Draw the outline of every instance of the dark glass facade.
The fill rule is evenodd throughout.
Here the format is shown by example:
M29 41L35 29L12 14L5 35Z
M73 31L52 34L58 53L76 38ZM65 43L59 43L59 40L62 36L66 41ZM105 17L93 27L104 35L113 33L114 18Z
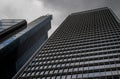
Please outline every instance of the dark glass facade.
M74 13L68 16L66 19L60 26L46 42L31 58L15 76L13 79L119 79L120 77L120 26L118 20L115 16L113 12L108 8L102 8L98 9L92 10L82 12Z
M48 37L48 31L51 27L51 25L52 15L44 15L46 16L42 16L31 22L27 24L28 23L24 20L16 19L4 19L0 20L0 79L11 79L16 73L26 62L35 52L47 39Z

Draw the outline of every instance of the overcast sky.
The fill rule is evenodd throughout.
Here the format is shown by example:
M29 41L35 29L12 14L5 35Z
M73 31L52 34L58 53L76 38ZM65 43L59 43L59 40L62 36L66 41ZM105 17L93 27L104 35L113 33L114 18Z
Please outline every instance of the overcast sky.
M91 9L102 7L107 7L105 6L112 8L115 13L116 13L119 18L120 18L120 0L0 0L0 17L1 19L5 19L9 18L10 19L14 18L19 19L25 19L29 22L30 22L39 17L46 14L51 14L53 15L52 26L51 30L49 32L49 37L54 31L62 22L69 14L76 12L78 12Z

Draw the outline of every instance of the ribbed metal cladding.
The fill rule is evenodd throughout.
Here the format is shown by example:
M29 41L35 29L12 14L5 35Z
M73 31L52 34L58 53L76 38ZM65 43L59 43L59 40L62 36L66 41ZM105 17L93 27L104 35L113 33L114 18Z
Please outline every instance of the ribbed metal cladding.
M116 19L108 8L102 8L100 9L92 10L84 12L70 14L67 18L60 26L55 32L42 47L32 58L28 63L28 64L24 66L21 70L14 78L15 79L120 79L120 28L119 24Z
M27 23L26 20L22 19L3 19L1 20L0 21L0 43L11 36L17 33L27 27Z

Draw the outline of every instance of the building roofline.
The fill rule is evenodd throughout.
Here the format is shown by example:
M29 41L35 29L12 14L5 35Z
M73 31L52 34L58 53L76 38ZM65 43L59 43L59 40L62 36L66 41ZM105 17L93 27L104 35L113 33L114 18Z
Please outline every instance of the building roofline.
M101 8L93 9L85 11L78 12L72 13L71 12L70 16L81 14L91 12L97 11L104 10L108 9L112 14L114 17L116 21L120 23L120 20L116 15L111 8L107 7L103 7Z
M104 7L100 8L88 10L86 11L87 10L84 11L71 13L70 15L76 15L85 13L97 11L108 9L110 8L107 7Z
M113 16L119 24L120 22L120 20L115 13L116 12L112 12L114 11L110 8L109 9Z

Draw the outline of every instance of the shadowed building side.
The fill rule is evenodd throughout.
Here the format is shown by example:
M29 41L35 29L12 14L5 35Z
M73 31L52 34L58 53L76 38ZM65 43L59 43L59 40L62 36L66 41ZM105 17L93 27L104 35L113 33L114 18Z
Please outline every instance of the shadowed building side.
M26 32L28 33L21 34L23 35L19 38L20 40L20 44L18 50L17 56L19 56L16 58L19 58L16 63L17 67L17 72L22 66L33 54L44 42L48 37L48 31L51 27L51 22L52 16L50 15L46 15L48 16L44 16L37 19L29 24L28 25L28 29L30 29L30 30ZM42 20L41 18L43 18L43 22Z
M10 34L8 37L6 32L5 39L3 39L0 43L0 64L1 62L0 67L0 78L3 79L11 79L15 74L26 62L34 53L45 41L48 37L48 33L47 33L48 31L51 27L51 23L52 15L45 15L47 16L43 16L39 18L28 24L26 22L26 28L19 31L16 31L14 28L15 33L11 33L11 31L8 33ZM19 27L19 22L14 26ZM13 28L12 24L10 28L7 29L11 29L12 26ZM7 19L3 21L8 21ZM10 22L13 20L9 20ZM15 20L18 21L20 20ZM6 22L5 24L7 24ZM21 30L21 27L20 28Z

